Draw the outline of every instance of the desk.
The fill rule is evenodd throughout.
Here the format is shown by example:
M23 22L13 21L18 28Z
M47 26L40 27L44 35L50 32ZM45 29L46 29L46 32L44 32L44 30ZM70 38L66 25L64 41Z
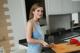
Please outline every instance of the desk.
M54 44L54 45L55 46L51 45L51 49L55 51L57 53L67 53L71 52L80 51L80 46L78 46L66 43L62 43L58 44Z

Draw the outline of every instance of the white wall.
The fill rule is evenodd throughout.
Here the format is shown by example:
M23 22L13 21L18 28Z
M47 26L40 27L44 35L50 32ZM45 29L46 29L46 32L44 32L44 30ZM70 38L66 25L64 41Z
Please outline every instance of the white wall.
M15 46L12 48L10 49L14 49L13 53L17 53L17 52L19 48L19 40L25 38L25 30L26 20L26 16L25 5L24 0L8 0L8 5L11 19L12 25L12 29L13 31L12 35L14 38L14 42Z
M19 40L25 38L25 27L26 21L26 17L25 4L24 0L8 0L8 5L11 19L12 23L12 27L13 31L12 35L14 36L15 43L18 43Z

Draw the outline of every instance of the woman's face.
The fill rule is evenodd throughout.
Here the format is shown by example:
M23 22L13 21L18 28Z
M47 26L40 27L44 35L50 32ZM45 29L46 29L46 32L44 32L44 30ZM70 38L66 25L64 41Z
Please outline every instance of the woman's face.
M40 19L43 15L43 7L38 7L37 10L36 8L34 12L33 10L33 14L35 18Z

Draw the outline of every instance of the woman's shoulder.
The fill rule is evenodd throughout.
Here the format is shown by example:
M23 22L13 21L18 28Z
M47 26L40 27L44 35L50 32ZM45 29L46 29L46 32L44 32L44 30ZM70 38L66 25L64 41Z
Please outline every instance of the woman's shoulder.
M34 25L32 19L30 19L29 21L28 19L27 25Z

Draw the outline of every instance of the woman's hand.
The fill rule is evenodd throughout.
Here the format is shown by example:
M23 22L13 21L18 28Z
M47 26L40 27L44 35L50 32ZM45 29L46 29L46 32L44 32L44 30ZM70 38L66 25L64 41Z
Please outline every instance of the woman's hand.
M43 47L48 47L49 46L48 43L42 40L41 39L41 43Z
M55 46L55 44L54 43L50 43L49 46L51 48Z

